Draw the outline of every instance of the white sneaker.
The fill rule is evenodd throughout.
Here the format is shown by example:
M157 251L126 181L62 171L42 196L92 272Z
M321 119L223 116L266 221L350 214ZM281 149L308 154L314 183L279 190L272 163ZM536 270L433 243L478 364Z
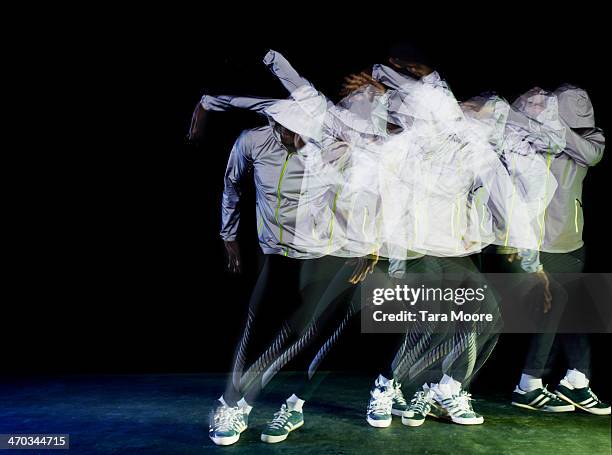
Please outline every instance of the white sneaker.
M248 414L244 412L242 408L237 406L232 407L222 404L214 410L209 426L209 436L215 444L224 446L234 444L239 440L240 434L246 430L248 426Z
M423 424L428 414L430 413L433 393L429 390L417 391L411 401L407 409L402 416L402 423L407 426L417 427Z
M287 405L283 404L278 412L275 413L273 418L267 425L261 436L262 442L271 443L275 443L283 441L287 439L289 433L303 426L304 422L303 413L295 410L289 409Z
M401 416L405 413L408 408L408 404L405 398L401 389L401 384L394 379L392 383L393 385L392 410L391 409L392 415Z
M443 398L437 395L435 396L430 413L434 417L450 419L452 422L463 425L474 425L484 423L484 418L473 410L471 403L471 395L463 390L459 394Z
M368 405L366 419L369 424L374 427L381 428L387 427L391 424L392 418L392 409L394 393L393 383L391 383L386 386L381 384L379 381L376 381L374 389L370 393L371 396Z
M603 402L593 393L588 384L584 387L578 388L573 385L565 378L560 381L560 382L555 391L556 395L561 399L571 405L573 405L586 412L597 415L611 415L611 409L610 405Z

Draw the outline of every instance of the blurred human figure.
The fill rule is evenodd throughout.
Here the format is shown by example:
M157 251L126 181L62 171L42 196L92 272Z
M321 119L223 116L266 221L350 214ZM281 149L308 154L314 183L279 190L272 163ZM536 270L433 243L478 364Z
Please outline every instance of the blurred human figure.
M584 221L582 209L583 199L582 195L583 183L589 167L596 165L602 158L605 145L603 131L596 127L592 103L586 91L565 83L554 92L558 101L559 117L566 131L564 148L549 147L538 150L546 155L551 172L558 181L558 186L544 216L540 258L544 271L551 273L580 273L584 270L585 258L585 248L582 236ZM591 414L610 415L610 406L602 402L590 389L591 363L590 343L587 334L557 334L553 333L534 334L531 338L522 375L512 395L512 404L525 409L558 412L573 411L576 407ZM553 393L547 390L542 381L554 354L559 347L563 350L569 367L564 378L559 383ZM530 96L517 99L517 108L532 119L536 119L540 111L537 96ZM580 281L576 280L565 284L564 288L568 296L568 305L576 305L581 299ZM538 124L531 122L530 127L534 128Z

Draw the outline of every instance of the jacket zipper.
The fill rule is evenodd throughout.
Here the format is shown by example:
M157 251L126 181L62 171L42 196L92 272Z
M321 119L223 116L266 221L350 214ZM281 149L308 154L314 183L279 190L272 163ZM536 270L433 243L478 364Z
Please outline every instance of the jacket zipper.
M577 234L579 232L578 221L578 206L582 207L582 203L576 197L575 202L575 220L574 218L575 224L575 228Z
M279 227L279 242L281 245L282 250L283 233L283 229L282 225L279 220L279 213L281 201L281 187L283 179L288 163L288 161L292 154L291 152L287 152L287 155L284 162L279 179L277 187L277 204L275 214L276 221ZM288 254L288 250L286 247L284 254L286 257Z

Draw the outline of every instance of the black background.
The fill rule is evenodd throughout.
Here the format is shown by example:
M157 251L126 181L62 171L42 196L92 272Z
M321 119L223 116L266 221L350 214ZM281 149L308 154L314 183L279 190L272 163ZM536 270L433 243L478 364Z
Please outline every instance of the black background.
M410 41L428 49L459 100L493 89L510 101L535 85L552 90L565 81L585 88L593 100L597 125L609 132L607 49L601 35L586 26L571 34L540 27L536 33L518 33L522 27L496 27L486 21L428 34L405 33L390 38L381 24L356 34L341 32L331 37L322 22L304 34L290 33L291 26L280 27L274 38L266 39L253 30L211 30L204 22L140 34L108 63L93 64L94 79L71 78L68 82L74 102L57 111L71 152L62 153L62 141L55 141L44 156L29 163L37 186L23 185L17 189L28 198L17 219L19 252L8 278L14 277L17 290L7 312L1 339L9 357L0 368L6 373L90 372L194 372L227 370L260 260L255 232L252 193L247 190L241 233L245 273L239 278L224 273L223 250L219 236L219 207L226 161L233 142L240 130L262 124L262 119L251 113L220 113L211 115L203 144L191 146L184 140L193 108L203 93L286 97L285 91L260 61L269 47L283 53L300 73L336 102L343 76L384 61L389 44L399 40ZM610 161L606 158L589 172L584 190L585 232L588 271L608 271L608 228ZM526 337L506 335L478 380L479 385L510 388L519 375ZM375 351L377 335L359 336L357 326L351 336L358 341L341 345L327 363L328 368L371 372L362 360ZM601 385L607 380L609 336L595 336L594 383Z

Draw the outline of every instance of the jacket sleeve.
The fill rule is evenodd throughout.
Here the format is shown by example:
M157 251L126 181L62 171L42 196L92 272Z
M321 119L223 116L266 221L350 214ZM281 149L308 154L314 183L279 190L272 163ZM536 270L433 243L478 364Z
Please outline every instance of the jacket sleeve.
M605 146L605 138L601 129L595 128L582 135L566 127L566 147L563 152L571 157L578 164L584 167L593 166L597 164L602 159Z
M263 62L280 81L288 92L291 94L300 87L305 86L314 87L308 80L300 76L298 73L285 58L283 55L271 49L264 58Z
M245 109L254 111L263 115L265 109L279 100L274 99L254 97L235 96L223 95L216 96L204 95L200 102L201 106L206 110L211 111L228 111L236 109Z
M540 152L549 153L556 155L563 151L566 145L565 136L568 127L558 129L554 129L528 117L523 113L513 108L509 110L506 127L521 135Z
M522 269L526 272L531 273L538 272L543 270L543 266L540 261L540 256L538 250L525 249L521 249L517 252L520 258L520 264Z
M241 181L248 171L251 160L248 136L248 132L243 132L235 143L230 154L225 174L224 183L224 190L222 198L221 217L222 222L220 234L221 238L226 241L231 241L236 240L240 218L240 213Z

